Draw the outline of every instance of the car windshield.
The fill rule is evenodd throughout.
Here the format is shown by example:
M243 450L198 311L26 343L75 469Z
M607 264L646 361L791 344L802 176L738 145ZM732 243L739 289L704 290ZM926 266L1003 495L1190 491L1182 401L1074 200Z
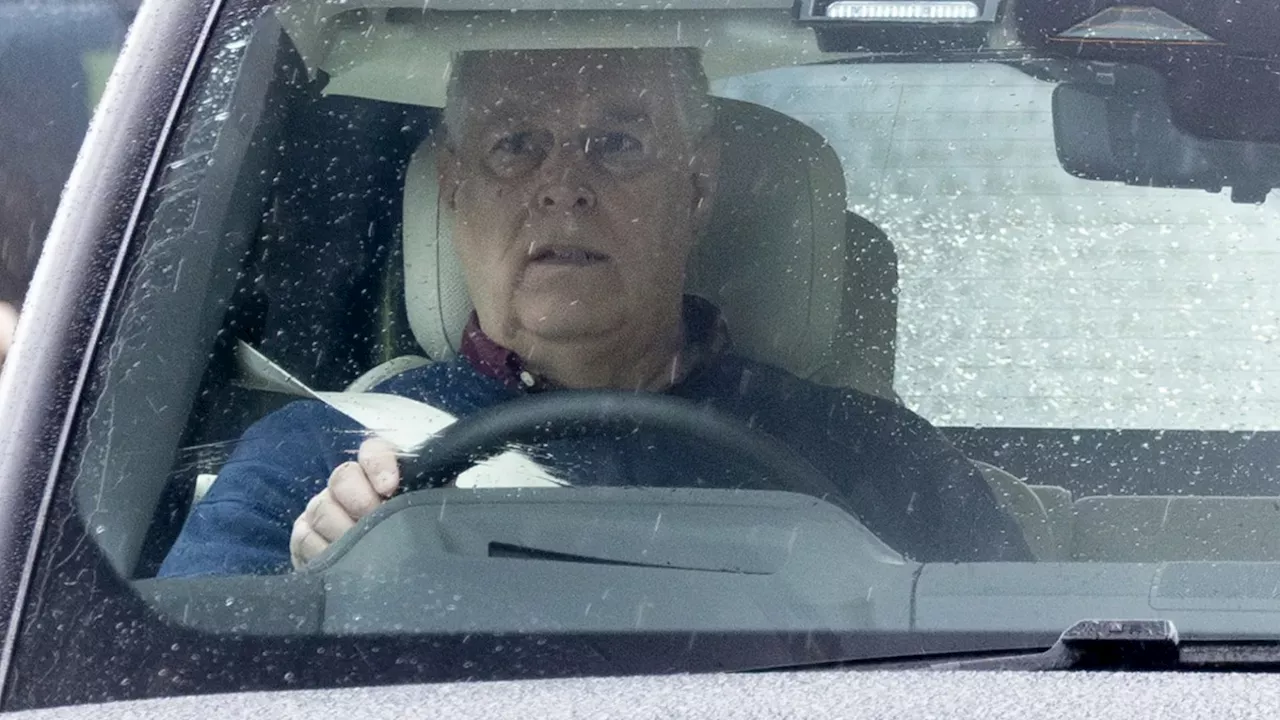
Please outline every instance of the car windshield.
M1280 439L1280 299L1269 270L1280 234L1280 98L1272 23L1083 3L934 2L675 3L666 10L492 3L229 2L213 31L151 187L97 356L64 487L97 553L165 621L215 635L434 638L507 633L673 635L828 632L912 637L1051 637L1087 617L1169 618L1185 637L1280 637L1280 493L1274 488ZM827 655L872 653L852 641Z

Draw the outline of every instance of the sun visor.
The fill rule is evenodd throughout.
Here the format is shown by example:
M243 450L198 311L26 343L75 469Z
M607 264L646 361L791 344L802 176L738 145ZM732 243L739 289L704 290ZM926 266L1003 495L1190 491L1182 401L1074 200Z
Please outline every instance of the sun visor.
M839 57L819 50L812 30L794 24L789 4L769 9L760 2L729 10L720 2L718 11L693 9L649 11L635 10L446 10L415 8L362 7L353 10L351 4L311 3L284 4L276 12L313 76L321 70L330 77L324 94L344 95L433 107L444 106L450 59L457 53L476 50L516 50L601 48L687 47L702 49L704 67L710 80Z

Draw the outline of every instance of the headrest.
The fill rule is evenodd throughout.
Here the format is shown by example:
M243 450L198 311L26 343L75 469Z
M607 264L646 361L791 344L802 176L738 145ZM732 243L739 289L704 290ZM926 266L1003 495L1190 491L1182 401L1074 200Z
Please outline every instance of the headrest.
M735 351L748 358L781 367L797 375L830 384L850 384L850 362L844 328L848 259L844 176L837 155L818 133L788 116L754 104L717 98L717 134L722 143L721 167L713 215L708 230L692 254L687 291L715 302L725 316ZM440 200L432 146L428 138L411 159L405 185L404 264L407 311L411 329L429 358L452 358L472 308L451 241L452 220Z

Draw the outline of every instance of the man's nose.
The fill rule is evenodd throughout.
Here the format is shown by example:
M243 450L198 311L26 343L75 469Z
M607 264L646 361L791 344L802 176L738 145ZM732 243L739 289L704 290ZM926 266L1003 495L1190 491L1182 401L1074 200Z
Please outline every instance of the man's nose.
M583 150L570 143L564 143L545 162L542 169L543 182L538 189L535 202L542 211L549 212L561 212L572 213L588 211L596 207L597 199L595 192L585 180L583 164L587 161Z
M583 183L577 182L571 177L553 180L543 184L540 188L536 201L539 207L544 211L581 212L593 209L596 205L597 200L594 191Z

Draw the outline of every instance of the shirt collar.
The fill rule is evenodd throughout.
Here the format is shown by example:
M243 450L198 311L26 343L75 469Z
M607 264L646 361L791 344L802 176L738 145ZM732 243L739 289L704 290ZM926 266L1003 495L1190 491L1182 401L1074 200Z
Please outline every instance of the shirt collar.
M515 352L496 343L480 327L477 314L473 311L463 333L459 353L479 374L498 380L508 389L534 392L554 388L551 382L528 371L521 357ZM716 306L704 297L685 295L683 307L683 319L685 327L685 346L682 350L673 373L677 383L715 357L729 350L730 346L727 324Z

